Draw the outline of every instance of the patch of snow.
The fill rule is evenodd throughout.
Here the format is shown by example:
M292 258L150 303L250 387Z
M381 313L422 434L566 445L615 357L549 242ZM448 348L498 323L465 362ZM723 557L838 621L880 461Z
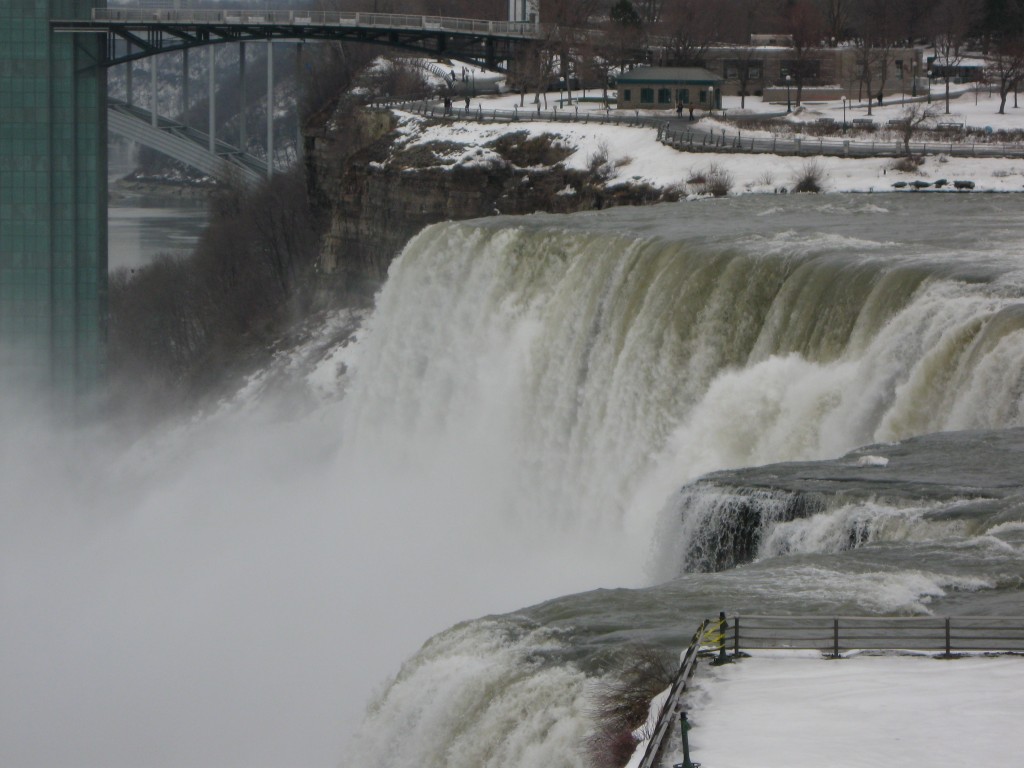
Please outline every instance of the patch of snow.
M947 768L970 765L1015 766L1024 750L1024 729L1019 728L1020 692L1024 687L1024 659L1018 656L972 657L947 660L918 655L851 655L839 660L822 660L816 653L761 650L737 663L716 667L701 664L687 698L689 720L694 725L688 736L692 758L715 768L857 768L868 765L909 768L926 765ZM663 761L668 765L682 761L681 750Z
M866 455L860 457L857 462L857 466L871 466L884 467L889 464L889 458L875 455Z

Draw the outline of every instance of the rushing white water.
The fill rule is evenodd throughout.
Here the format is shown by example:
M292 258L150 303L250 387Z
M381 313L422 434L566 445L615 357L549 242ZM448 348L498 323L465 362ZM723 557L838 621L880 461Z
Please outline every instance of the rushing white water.
M120 452L95 435L49 436L18 412L4 414L3 495L0 763L15 765L279 766L284 765L583 765L577 743L587 729L586 680L595 670L572 662L576 637L525 617L459 625L431 641L379 695L356 739L344 747L370 693L427 637L457 622L581 590L650 584L677 574L680 530L669 499L682 483L710 470L779 460L831 457L862 444L950 428L1020 425L1024 344L1016 274L1005 252L967 260L955 229L925 247L903 238L902 214L848 200L825 212L797 199L767 221L752 202L440 225L425 230L396 262L349 365L344 395L287 418L249 402ZM821 565L687 579L716 607L727 584L746 584L750 594L867 594L885 584L888 595L867 608L919 601L953 584L980 589L990 581L932 569L848 574ZM777 552L828 552L834 538L815 520L793 525ZM979 232L1016 209L975 212ZM1011 227L992 236L1005 249L1020 236ZM329 355L315 377L320 386L338 359ZM939 229L948 218L936 204L928 225ZM615 604L615 594L596 593L596 603ZM617 614L610 632L627 631Z

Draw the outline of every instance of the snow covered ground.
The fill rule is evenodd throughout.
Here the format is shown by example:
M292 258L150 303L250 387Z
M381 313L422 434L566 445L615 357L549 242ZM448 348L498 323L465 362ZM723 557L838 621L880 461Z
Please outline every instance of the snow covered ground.
M866 766L952 768L974 765L1011 768L1019 765L1024 751L1024 730L1019 726L1024 706L1024 656L977 656L948 660L916 655L851 655L841 660L824 660L814 652L762 651L731 665L717 667L701 662L685 701L692 729L689 733L691 759L711 768L859 768ZM682 752L666 757L666 765L682 762Z
M607 184L647 184L661 188L685 184L687 180L703 174L713 165L729 173L733 180L732 194L769 193L792 187L796 178L813 162L823 170L825 192L871 192L892 191L892 182L919 179L972 180L978 191L1024 191L1024 160L993 158L975 159L937 155L928 157L915 174L892 171L893 158L854 159L834 157L809 158L763 154L729 154L680 152L657 143L655 128L606 125L591 123L557 123L521 120L514 124L461 121L424 127L406 124L411 143L444 142L466 145L463 157L453 157L453 166L483 160L476 149L511 131L524 131L531 135L552 134L559 136L576 150L566 162L568 167L584 169L596 155L604 152L616 168ZM498 104L509 97L499 97Z
M406 124L410 143L450 142L467 146L464 154L452 156L452 165L486 162L486 154L475 150L510 130L557 135L576 150L566 163L570 168L587 168L594 157L605 153L616 168L607 184L648 184L659 188L678 187L689 193L686 182L705 173L713 166L729 174L733 182L731 194L772 193L790 189L811 163L822 169L824 192L891 192L895 181L973 180L976 191L1003 192L1024 191L1024 159L977 159L931 155L915 173L894 172L892 158L813 158L769 155L698 153L680 152L657 143L655 128L618 126L589 123L561 123L521 120L512 126L461 121L419 129L412 118ZM938 120L994 129L1024 129L1024 108L1013 109L1012 93L1004 116L997 115L998 95L974 92L969 86L954 86L961 95L951 101L950 115L942 113ZM842 123L842 102L807 103L799 112L780 119L796 123L811 122L820 117L831 117ZM472 97L471 109L511 110L521 102L518 94L505 94ZM879 126L899 117L905 107L901 95L889 97L883 107L874 106L872 117ZM785 107L748 96L745 111L778 114ZM704 117L700 124L718 131L750 133L741 123L726 123ZM468 77L483 79L486 73L465 63L453 62L459 76L465 66ZM581 102L578 113L604 114L604 107L598 102ZM866 104L847 104L847 120L866 116ZM739 112L740 97L725 97L723 106L731 113ZM936 82L932 102L942 111L944 86ZM640 114L674 117L673 111L653 110ZM546 109L558 104L558 93L548 93ZM535 108L528 93L522 109L524 114ZM599 97L602 92L589 90L586 96ZM882 130L875 138L888 138Z

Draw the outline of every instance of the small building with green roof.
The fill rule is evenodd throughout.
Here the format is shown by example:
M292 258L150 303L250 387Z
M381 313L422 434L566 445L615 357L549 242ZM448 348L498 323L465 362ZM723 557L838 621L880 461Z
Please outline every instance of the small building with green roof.
M721 87L724 82L723 78L701 67L638 67L617 77L617 107L621 109L674 109L681 104L684 109L721 109Z

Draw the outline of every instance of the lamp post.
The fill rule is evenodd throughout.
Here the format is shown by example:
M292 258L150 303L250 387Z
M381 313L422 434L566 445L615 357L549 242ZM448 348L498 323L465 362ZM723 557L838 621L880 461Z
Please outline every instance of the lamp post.
M917 87L916 78L917 68L918 64L916 50L912 64L912 98L915 98L917 95Z
M713 115L715 105L714 94L714 86L710 84L708 91L709 107L709 114Z
M787 114L791 112L791 100L790 93L791 77L788 73L785 77L787 92Z
M932 99L931 88L932 70L929 69L927 72L927 76L928 80L927 87L928 92L927 97L927 103L931 103Z
M843 108L843 130L845 134L847 128L846 113L847 99L846 95L841 96Z

